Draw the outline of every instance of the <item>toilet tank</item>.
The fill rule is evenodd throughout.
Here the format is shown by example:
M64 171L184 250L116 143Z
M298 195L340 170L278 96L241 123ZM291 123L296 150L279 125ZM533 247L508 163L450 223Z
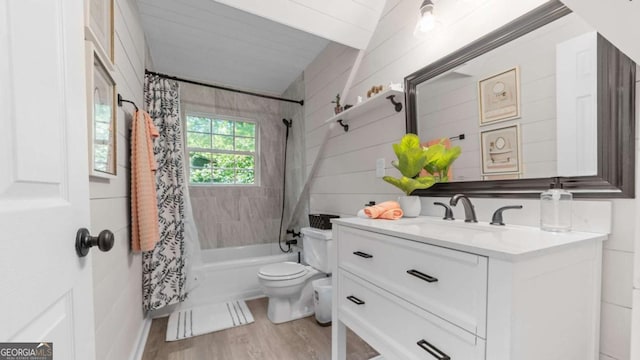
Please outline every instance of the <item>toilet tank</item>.
M333 245L332 234L332 230L323 230L309 227L301 228L303 247L303 254L306 262L315 269L328 274L332 272L332 261L330 258L331 250Z

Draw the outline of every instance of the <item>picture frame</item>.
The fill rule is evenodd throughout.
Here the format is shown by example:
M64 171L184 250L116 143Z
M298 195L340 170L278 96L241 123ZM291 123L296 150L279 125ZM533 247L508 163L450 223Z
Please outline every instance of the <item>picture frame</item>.
M517 173L513 173L515 174L496 174L484 175L482 176L482 180L488 181L501 180L516 180L521 178L521 174Z
M85 0L85 40L92 42L100 56L104 60L106 68L110 71L114 70L115 55L114 30L114 0Z
M117 115L116 85L113 74L109 71L96 46L91 42L85 41L86 50L87 92L87 109L89 149L89 166L91 176L110 179L117 176Z
M520 106L520 71L518 66L509 69L478 81L478 94L479 120L480 126L492 123L515 119L521 117Z
M521 174L521 162L520 128L518 124L508 126L482 131L480 133L482 175L511 174ZM500 178L515 178L512 176Z

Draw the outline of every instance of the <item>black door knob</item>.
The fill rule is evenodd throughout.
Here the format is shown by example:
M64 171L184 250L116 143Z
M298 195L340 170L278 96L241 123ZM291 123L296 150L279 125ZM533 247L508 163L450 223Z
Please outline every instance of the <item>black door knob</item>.
M89 232L86 228L82 228L77 231L75 246L76 250L79 257L85 257L89 252L90 248L97 245L100 250L104 252L109 251L113 247L114 243L114 234L109 230L105 230L101 231L97 237L91 236Z

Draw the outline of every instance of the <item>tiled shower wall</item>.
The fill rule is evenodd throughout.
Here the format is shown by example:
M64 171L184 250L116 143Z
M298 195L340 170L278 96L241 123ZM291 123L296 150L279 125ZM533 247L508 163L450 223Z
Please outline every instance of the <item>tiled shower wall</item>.
M189 187L194 216L202 249L207 249L277 242L282 202L283 157L284 151L285 129L283 122L282 105L277 101L194 85L181 83L181 99L182 111L190 110L209 113L216 115L237 117L257 121L259 130L259 152L260 184L256 186L225 186L195 185Z

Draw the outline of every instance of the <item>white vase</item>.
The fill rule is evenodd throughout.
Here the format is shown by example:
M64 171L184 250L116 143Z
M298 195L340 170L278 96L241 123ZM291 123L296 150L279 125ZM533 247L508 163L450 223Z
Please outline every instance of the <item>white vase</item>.
M420 215L421 209L421 202L419 196L401 196L397 198L400 206L403 211L404 217L416 217Z

